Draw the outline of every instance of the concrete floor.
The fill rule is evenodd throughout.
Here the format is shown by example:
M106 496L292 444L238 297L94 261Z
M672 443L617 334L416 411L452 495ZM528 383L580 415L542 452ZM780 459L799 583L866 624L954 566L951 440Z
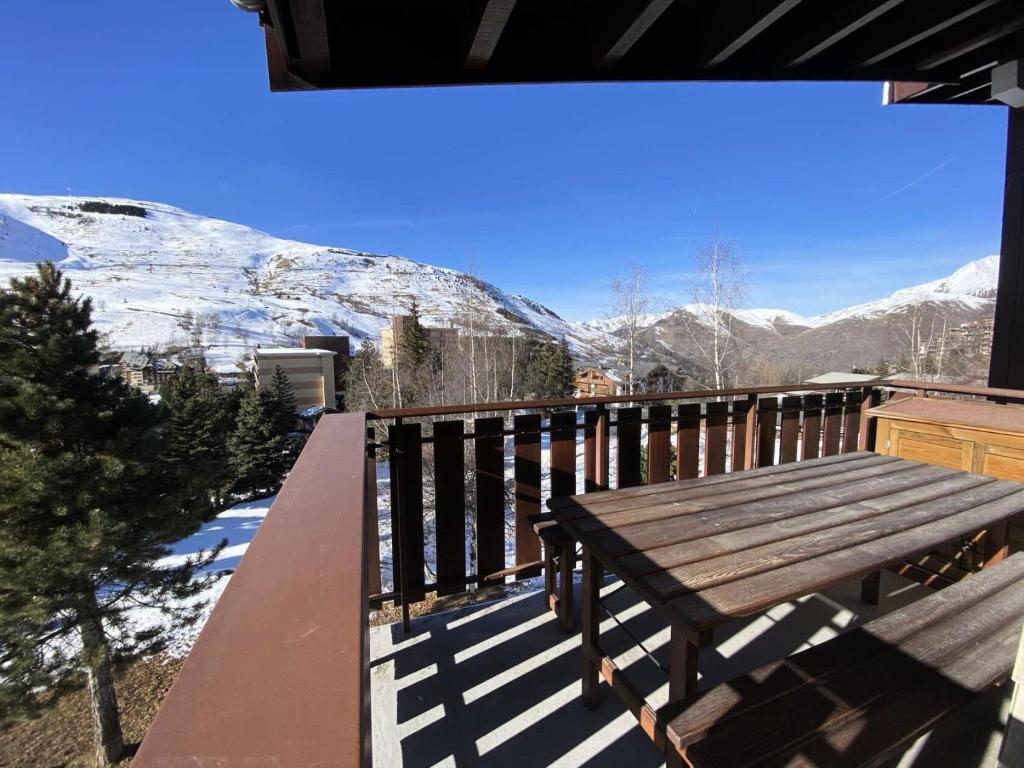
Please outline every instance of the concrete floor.
M404 638L398 624L371 629L374 766L398 766L632 766L643 768L664 765L664 760L617 698L602 682L602 704L596 711L587 710L580 701L580 634L562 634L538 592L414 620L412 635ZM859 584L850 584L776 608L765 614L720 629L715 647L701 653L701 685L712 685L832 637L840 632L924 595L927 590L886 572L883 576L883 601L877 609L859 602ZM611 581L604 588L605 602L624 628L605 615L601 628L603 646L654 706L662 705L667 698L667 626L630 591ZM890 765L978 768L994 765L1009 707L1010 686L995 690L945 722ZM655 660L637 647L637 637Z

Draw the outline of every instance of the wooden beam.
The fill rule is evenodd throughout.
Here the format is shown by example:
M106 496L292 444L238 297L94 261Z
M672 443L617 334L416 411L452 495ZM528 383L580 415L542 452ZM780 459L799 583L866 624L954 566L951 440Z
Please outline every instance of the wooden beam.
M299 52L303 72L309 74L329 72L331 68L329 41L323 0L290 0L291 17Z
M939 84L934 84L926 82L919 82L896 81L887 83L886 99L885 104L896 104L910 100L939 86Z
M600 63L604 66L611 66L619 62L632 48L635 44L672 4L674 0L647 0L625 30L610 47L601 59Z
M893 83L893 89L900 85L903 89L890 91L896 96L889 103L917 101L924 103L952 102L974 94L976 101L978 92L990 87L990 65L976 69L964 74L959 82L921 83Z
M951 102L982 90L991 88L991 82L983 82L983 83L960 91L950 96L947 100Z
M865 13L857 15L833 34L810 48L790 61L786 66L791 67L799 66L860 29L891 10L902 4L906 0L889 0L875 6Z
M1007 133L1006 162L1000 259L993 339L990 362L989 386L1024 390L1024 109L1009 109Z
M948 17L924 30L919 33L897 43L860 63L857 68L869 67L879 63L968 18L1003 1L1001 0L983 0L958 14Z
M512 12L516 4L516 0L486 0L468 52L465 63L465 68L469 70L481 70L486 69Z
M996 26L977 36L954 46L921 62L917 67L921 70L931 70L987 45L1024 27L1024 18L1019 18L1011 22Z
M270 26L265 26L264 30L268 69L268 78L271 92L281 92L305 90L312 90L314 86L290 72L288 58L282 50L278 36Z
M717 66L725 61L763 32L787 13L799 4L801 0L782 0L773 10L760 18L749 28L721 51L709 60L705 66L709 68Z

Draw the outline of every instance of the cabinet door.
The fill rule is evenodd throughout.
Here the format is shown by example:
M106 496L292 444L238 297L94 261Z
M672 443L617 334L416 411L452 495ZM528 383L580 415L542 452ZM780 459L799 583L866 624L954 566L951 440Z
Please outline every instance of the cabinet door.
M997 445L980 446L979 450L982 454L979 458L980 466L977 471L983 474L1003 479L1024 482L1024 449L1020 449Z
M893 424L891 431L891 454L903 458L941 466L969 471L973 469L974 444L960 439L932 434Z

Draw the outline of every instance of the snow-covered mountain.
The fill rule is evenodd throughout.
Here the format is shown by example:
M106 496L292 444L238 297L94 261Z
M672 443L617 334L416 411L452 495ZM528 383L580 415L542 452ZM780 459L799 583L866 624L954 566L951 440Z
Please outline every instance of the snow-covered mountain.
M472 305L499 326L567 338L578 354L586 356L605 334L571 326L547 307L462 273L406 259L281 239L242 225L190 213L168 205L126 199L0 194L0 279L31 272L34 262L48 258L60 263L77 291L93 297L95 322L115 348L163 345L173 338L187 339L190 319L198 319L210 360L220 368L231 368L248 347L286 343L303 334L347 333L357 339L376 339L392 314L403 313L415 299L427 325L449 325Z
M907 356L906 328L910 313L914 315L924 337L961 324L990 320L993 314L998 275L999 256L989 256L966 264L948 277L896 291L890 296L819 316L805 317L780 309L740 309L733 311L733 331L749 357L761 356L775 366L801 376L832 370L849 370L854 366L872 366L882 358L898 360ZM649 338L657 356L669 363L676 359L702 359L693 333L703 315L695 305L685 305L661 316L649 326Z
M581 360L611 362L623 321L615 318L569 323L543 305L462 273L402 258L282 239L242 225L194 214L165 204L124 199L0 194L0 280L32 272L34 262L48 258L60 263L79 292L93 297L96 323L113 347L125 349L184 341L199 327L210 361L228 370L253 346L291 343L302 334L346 333L357 339L376 339L392 314L404 312L415 299L428 325L457 324L470 305L498 326L566 338ZM971 262L945 278L898 291L891 296L811 318L778 308L736 309L736 330L760 352L782 363L826 370L875 362L880 354L894 354L893 327L913 304L953 324L992 316L998 270L997 255ZM693 335L686 328L700 308L686 305L644 318L658 358L667 363L693 358Z
M932 303L970 310L984 309L990 306L995 298L998 279L999 255L992 255L968 263L949 276L938 280L899 290L888 297L847 308L811 319L816 327L852 318L871 318L894 313L902 313L915 304Z
M992 255L968 263L947 277L896 291L890 296L817 316L806 316L780 308L738 308L729 312L741 325L778 332L821 327L844 320L858 318L876 318L883 315L904 313L911 305L934 303L970 310L984 309L990 307L995 296L998 278L999 255ZM646 316L640 320L640 327L651 327L684 313L698 318L709 316L696 305L686 304L671 310ZM573 323L574 327L584 332L615 333L623 328L623 318L612 317Z

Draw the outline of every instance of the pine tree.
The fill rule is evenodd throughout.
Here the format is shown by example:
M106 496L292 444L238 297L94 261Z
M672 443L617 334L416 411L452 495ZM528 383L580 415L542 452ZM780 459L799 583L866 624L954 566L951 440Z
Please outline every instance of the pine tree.
M274 396L277 414L276 422L279 433L286 438L287 472L297 459L305 442L305 435L298 431L298 411L297 402L292 388L287 376L280 366L276 366L271 379L270 388Z
M200 363L194 367L184 367L180 373L161 388L162 405L170 412L168 456L177 469L190 506L205 516L221 506L230 481L230 471L227 464L227 441L234 420L228 399L213 373Z
M563 339L559 342L549 340L535 349L532 360L530 376L536 393L540 399L571 397L575 384L573 359L567 343Z
M427 362L429 351L429 342L426 330L420 320L420 316L417 302L414 300L411 304L408 317L402 327L402 332L400 342L400 361L411 371L417 371Z
M270 382L265 386L253 387L244 392L240 402L235 428L228 441L229 463L235 479L233 491L246 496L264 495L277 492L301 449L301 440L296 436L295 429L297 419L294 396L284 372L277 366Z
M8 290L0 290L0 664L0 707L7 714L32 712L42 705L35 689L68 687L79 670L85 670L92 706L97 762L105 766L121 757L123 738L112 675L114 655L152 652L160 646L159 630L138 632L129 625L127 608L150 603L183 623L197 620L199 608L192 600L206 585L205 579L193 579L195 569L206 565L217 552L174 566L157 566L157 561L169 553L169 545L198 528L199 518L179 503L175 474L166 458L164 412L118 378L103 377L93 368L99 359L89 300L72 297L70 283L52 263L43 263L34 277L12 280Z
M295 431L298 411L295 397L289 381L282 368L276 365L272 375L269 387L274 396L277 409L276 423L279 434L286 435Z
M567 397L571 396L575 387L574 362L570 348L564 337L557 344L553 359L552 388L555 393L552 397Z

